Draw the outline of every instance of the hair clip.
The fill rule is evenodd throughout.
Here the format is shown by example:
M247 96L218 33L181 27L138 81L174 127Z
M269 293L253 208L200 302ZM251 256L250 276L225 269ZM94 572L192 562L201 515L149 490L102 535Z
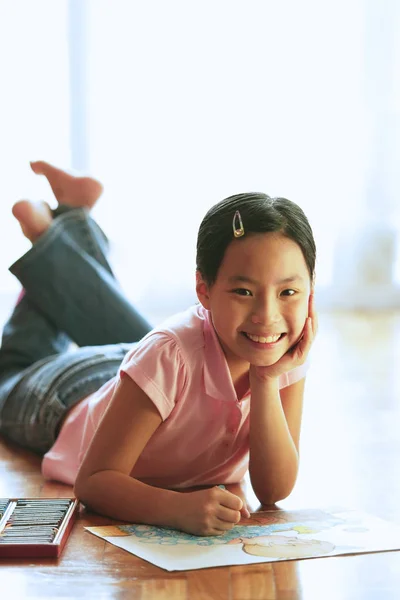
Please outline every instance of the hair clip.
M241 216L239 210L237 210L234 215L233 220L232 227L233 225L233 233L235 238L239 238L243 236L245 233L243 224Z

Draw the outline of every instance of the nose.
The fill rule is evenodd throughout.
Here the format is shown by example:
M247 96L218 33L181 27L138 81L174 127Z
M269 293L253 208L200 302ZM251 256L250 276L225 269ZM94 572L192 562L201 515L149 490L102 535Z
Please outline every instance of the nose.
M257 324L268 326L277 322L280 320L280 313L277 300L270 298L270 299L261 301L257 303L251 316L252 323Z

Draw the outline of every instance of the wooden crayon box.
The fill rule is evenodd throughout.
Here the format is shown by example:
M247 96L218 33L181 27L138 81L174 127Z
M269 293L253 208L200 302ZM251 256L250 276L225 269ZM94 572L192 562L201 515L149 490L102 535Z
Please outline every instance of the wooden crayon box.
M0 558L13 557L59 557L64 547L72 528L80 502L74 498L2 498L0 502Z

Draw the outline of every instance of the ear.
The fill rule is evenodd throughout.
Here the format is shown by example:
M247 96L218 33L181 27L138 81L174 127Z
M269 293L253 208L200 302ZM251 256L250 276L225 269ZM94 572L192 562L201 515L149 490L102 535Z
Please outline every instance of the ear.
M198 299L204 308L208 310L210 309L209 288L205 281L204 281L200 272L196 270L196 291Z

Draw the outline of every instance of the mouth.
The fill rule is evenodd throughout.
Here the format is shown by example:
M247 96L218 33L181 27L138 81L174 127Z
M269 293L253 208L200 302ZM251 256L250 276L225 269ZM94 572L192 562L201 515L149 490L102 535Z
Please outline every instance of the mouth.
M273 347L279 343L286 335L286 333L283 333L265 336L257 335L250 334L242 331L242 335L249 340L258 346L258 347L262 348L269 347L267 348Z

